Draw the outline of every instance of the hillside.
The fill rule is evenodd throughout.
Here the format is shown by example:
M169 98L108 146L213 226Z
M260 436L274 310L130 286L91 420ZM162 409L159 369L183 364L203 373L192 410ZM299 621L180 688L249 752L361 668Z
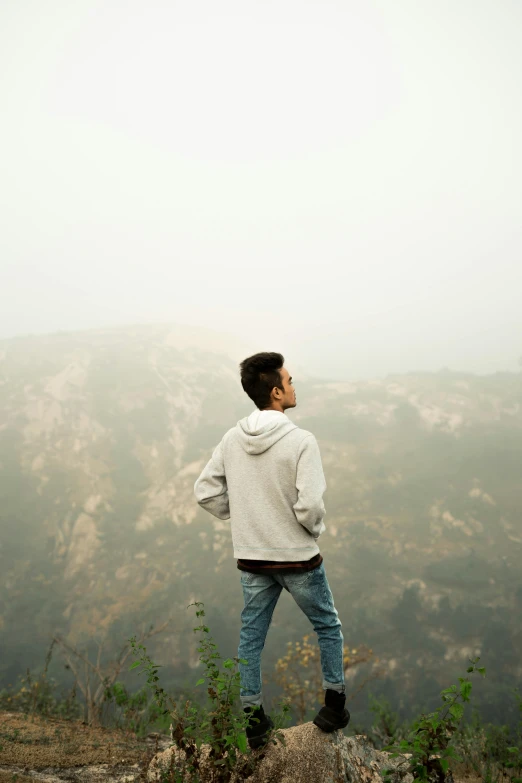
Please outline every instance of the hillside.
M193 483L224 432L254 408L240 386L238 364L247 354L183 338L165 325L19 338L0 342L0 626L2 641L0 687L13 682L25 668L42 666L51 633L60 633L76 644L86 644L102 631L117 648L135 631L138 620L156 621L170 614L177 619L172 633L156 641L154 653L173 682L192 681L197 659L194 615L185 609L192 600L204 601L211 629L223 655L236 655L242 599L228 524L204 513L193 497ZM299 401L288 417L318 437L327 482L325 532L319 542L348 645L368 644L377 652L388 672L380 686L396 707L410 712L426 705L465 664L467 656L479 654L493 682L482 689L491 720L506 721L510 715L509 688L522 680L522 534L520 466L522 462L522 375L511 373L482 376L448 372L399 375L365 382L335 383L293 372ZM267 674L289 640L309 632L309 626L285 595L278 605L263 660ZM363 673L354 668L354 688Z

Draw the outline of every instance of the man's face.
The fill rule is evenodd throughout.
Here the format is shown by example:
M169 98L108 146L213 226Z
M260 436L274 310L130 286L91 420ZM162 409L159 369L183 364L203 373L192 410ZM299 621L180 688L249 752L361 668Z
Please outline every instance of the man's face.
M284 408L296 407L296 395L293 383L293 380L287 369L284 366L280 371L285 394L279 396L279 401Z

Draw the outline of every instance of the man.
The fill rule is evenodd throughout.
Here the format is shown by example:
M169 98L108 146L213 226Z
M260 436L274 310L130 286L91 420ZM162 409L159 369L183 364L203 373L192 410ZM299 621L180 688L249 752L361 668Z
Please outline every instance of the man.
M348 725L350 715L345 706L342 626L333 602L317 540L324 529L325 506L322 499L326 486L318 444L312 433L299 427L288 419L284 410L296 407L296 392L282 354L263 352L245 359L240 365L242 387L256 405L256 410L227 431L194 485L195 496L200 506L219 519L231 519L231 530L234 553L241 576L244 600L238 657L247 660L247 664L239 664L241 682L240 699L245 712L253 714L247 733L250 747L258 747L265 743L273 722L263 711L261 686L261 654L275 607L283 588L287 590L310 620L318 636L325 693L325 703L313 722L326 733Z

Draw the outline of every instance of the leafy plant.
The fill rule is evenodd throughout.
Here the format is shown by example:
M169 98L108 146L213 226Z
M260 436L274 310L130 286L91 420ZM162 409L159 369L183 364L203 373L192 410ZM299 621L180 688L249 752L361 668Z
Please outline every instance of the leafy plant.
M104 693L105 701L109 704L113 703L121 712L121 723L117 717L117 726L142 737L147 733L150 725L160 717L160 712L157 703L148 701L147 691L145 686L133 694L129 694L124 684L117 680L113 685L108 685Z
M399 725L399 718L396 712L392 712L390 702L383 698L377 699L371 692L369 695L370 706L370 710L375 713L378 719L369 731L361 730L372 744L379 749L393 741L399 741L407 736L409 728L409 721Z
M404 762L415 779L423 782L440 780L448 771L450 758L463 761L449 744L465 711L462 703L456 703L459 697L465 702L469 701L472 685L469 678L459 678L460 689L455 684L440 692L445 704L433 712L422 716L420 720L414 721L409 736L401 741L384 746L383 750L392 751L391 758L410 753L412 757ZM475 665L481 658L470 659L471 665L467 669L467 673L479 672L484 677L486 671L484 667L478 668ZM391 783L396 772L388 767L380 771L385 783ZM446 712L441 713L445 706Z
M511 783L522 783L522 718L519 722L517 729L512 729L508 726L497 726L489 723L483 728L477 711L474 711L471 724L463 727L458 732L458 744L464 756L466 764L486 783L495 783L507 776L511 778ZM518 702L518 706L522 716L522 699L518 693L518 688L513 689ZM515 774L511 777L510 772Z
M207 713L198 706L191 706L190 699L186 701L183 714L178 710L176 702L157 684L159 680L157 672L160 667L147 656L145 648L132 637L129 641L139 659L132 664L130 670L142 665L147 673L147 682L153 691L155 699L163 715L170 713L175 722L171 729L172 737L178 749L183 752L185 758L176 759L176 769L174 769L174 753L171 760L170 779L175 783L186 778L180 778L178 773L187 771L196 783L202 779L203 744L210 746L207 762L211 767L214 781L225 782L231 779L232 770L247 777L253 773L264 754L264 746L250 751L247 744L246 728L248 723L259 722L259 718L247 714L241 709L239 713L233 709L240 687L240 673L236 670L238 662L245 663L249 661L235 657L223 661L224 672L220 671L214 660L221 657L211 637L201 639L200 660L206 665L207 673L195 683L197 687L208 680L207 692L214 707ZM284 737L279 730L284 722L284 715L289 709L288 704L283 703L283 714L274 715L274 728L269 732L267 741L276 744L276 738L286 745ZM208 634L210 629L203 624L192 629ZM206 615L203 609L195 611L198 617ZM194 602L191 606L203 606L202 602ZM238 751L245 757L239 758Z

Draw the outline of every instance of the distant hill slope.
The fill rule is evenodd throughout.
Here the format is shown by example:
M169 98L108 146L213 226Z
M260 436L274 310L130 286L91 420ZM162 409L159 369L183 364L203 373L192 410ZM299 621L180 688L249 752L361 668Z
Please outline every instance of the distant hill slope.
M193 616L187 616L186 606L196 596L219 614L224 639L237 627L240 604L229 526L200 510L193 496L193 482L225 431L254 408L240 386L238 363L250 353L198 335L164 325L26 337L0 341L0 628L5 642L0 667L0 685L34 660L35 651L56 630L80 641L103 629L130 636L136 616L180 609L180 627L167 641L170 664L194 666ZM319 441L328 488L325 496L327 532L319 539L340 615L352 623L345 634L357 633L387 653L394 675L415 664L435 672L442 662L459 661L488 642L498 664L515 677L522 677L522 487L522 374L503 373L485 377L451 372L409 374L356 383L325 383L299 372L298 406L287 414L296 424L314 432ZM284 622L274 619L275 634L295 621L284 607ZM476 609L460 616L458 606L470 604Z

